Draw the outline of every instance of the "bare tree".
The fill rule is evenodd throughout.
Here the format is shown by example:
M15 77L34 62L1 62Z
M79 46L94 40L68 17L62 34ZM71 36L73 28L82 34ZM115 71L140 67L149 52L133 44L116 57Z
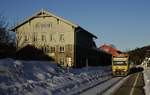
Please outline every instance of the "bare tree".
M8 23L6 23L6 20L4 16L0 14L0 58L7 57L13 56L12 55L15 51L15 47L13 42L12 39L11 35L10 35L7 26L8 28Z
M9 32L7 30L8 23L6 23L5 18L4 16L0 15L0 44L7 44L9 41Z

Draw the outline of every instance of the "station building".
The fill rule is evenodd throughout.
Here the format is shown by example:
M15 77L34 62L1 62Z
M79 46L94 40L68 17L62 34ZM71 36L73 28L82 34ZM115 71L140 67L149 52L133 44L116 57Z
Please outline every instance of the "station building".
M34 46L39 49L42 49L46 55L47 55L53 58L55 62L59 64L64 66L75 67L85 66L88 62L89 66L91 64L98 64L98 62L96 61L98 57L98 54L96 45L94 41L97 37L91 33L79 26L69 21L55 15L50 12L46 11L42 9L43 10L38 11L34 14L33 15L26 18L22 21L18 23L14 26L10 30L16 33L16 45L18 50L28 45L30 45Z

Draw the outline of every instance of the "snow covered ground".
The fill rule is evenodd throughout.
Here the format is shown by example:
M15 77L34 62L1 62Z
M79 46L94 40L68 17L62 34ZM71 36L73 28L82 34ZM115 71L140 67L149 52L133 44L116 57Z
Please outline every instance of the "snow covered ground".
M0 62L0 95L71 95L80 93L98 84L100 84L112 78L111 73L111 68L110 66L106 67L92 67L77 69L72 69L62 68L51 62L47 61L21 61L8 58L6 59L1 59Z
M150 95L149 91L150 93L150 68L148 67L144 69L146 70L143 71L144 75L145 87L144 86L145 92L146 95Z

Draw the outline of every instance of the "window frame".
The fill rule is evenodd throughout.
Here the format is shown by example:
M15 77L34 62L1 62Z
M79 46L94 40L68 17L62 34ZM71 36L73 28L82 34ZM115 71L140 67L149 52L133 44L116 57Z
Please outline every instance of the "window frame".
M64 42L65 40L65 36L64 38L65 34L63 33L62 32L59 36L59 41Z
M59 48L59 52L62 53L66 52L65 51L65 47L64 46L60 46Z
M46 42L46 35L42 34L41 37L41 41Z

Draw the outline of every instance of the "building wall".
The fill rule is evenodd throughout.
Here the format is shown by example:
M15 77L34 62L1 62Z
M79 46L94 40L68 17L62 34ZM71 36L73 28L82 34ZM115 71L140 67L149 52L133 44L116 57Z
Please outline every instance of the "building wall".
M68 64L69 66L72 65L73 65L74 61L74 29L75 31L74 27L54 17L46 17L38 16L38 17L31 20L16 29L17 46L19 50L20 49L25 46L29 44L32 45L36 46L35 47L43 49L47 55L48 55L55 59L55 61L61 64L66 65ZM64 64L65 63L67 64Z
M85 31L81 29L77 30L79 32L76 32L76 45L75 49L76 47L75 51L76 49L75 53L76 63L76 67L83 67L88 65L93 66L91 65L95 66L93 65L98 65L98 51L94 50L97 48L95 43L93 39L93 36L90 35Z
M77 32L76 33L76 45L82 46L88 48L96 48L96 45L93 39L93 37L86 32L82 30Z

